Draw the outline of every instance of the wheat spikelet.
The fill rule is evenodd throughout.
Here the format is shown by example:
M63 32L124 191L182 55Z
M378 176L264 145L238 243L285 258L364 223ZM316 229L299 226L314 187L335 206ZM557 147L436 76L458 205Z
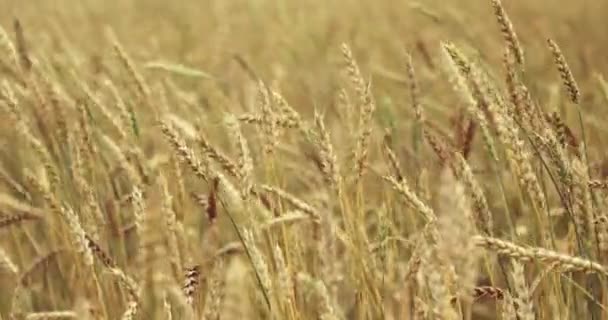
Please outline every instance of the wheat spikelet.
M99 244L95 242L92 238L87 235L85 235L87 246L94 256L101 261L103 265L107 268L112 268L116 267L116 263L114 261L107 252L104 251Z
M406 201L415 209L424 216L425 219L429 222L433 222L436 220L436 216L433 210L428 206L411 190L406 180L398 181L394 178L389 176L385 176L384 179L392 185L393 189L403 196Z
M170 143L181 160L187 164L195 174L198 177L204 181L210 181L209 176L210 175L208 166L208 162L201 162L196 156L192 150L185 143L179 136L175 130L166 123L164 121L161 125L161 129L168 141Z
M505 297L505 292L501 288L489 286L479 286L473 288L472 297L474 301L479 301L488 299L497 300L503 300ZM458 300L457 296L452 298L452 303L456 303Z
M44 181L38 178L35 174L28 170L24 172L25 181L37 192L41 193L45 202L48 206L51 211L58 216L62 216L61 205L57 199L47 188L44 184Z
M608 251L608 217L605 215L600 215L594 220L595 228L597 233L598 241L598 247L600 251L604 253Z
M99 232L99 226L103 226L106 224L106 220L104 219L104 215L100 207L95 194L91 187L85 184L84 190L86 202L85 207L85 218L85 226L89 228L88 230L94 230L96 236Z
M0 97L5 103L5 108L7 108L13 121L16 123L16 130L27 142L37 155L44 167L47 174L51 178L51 182L53 187L59 184L60 180L60 177L56 167L48 150L45 146L31 131L23 117L22 110L19 106L19 102L14 92L8 84L4 81Z
M9 82L5 80L2 82L2 86L0 92L0 97L4 103L3 105L15 120L23 126L27 127L27 125L21 123L25 121L22 114L22 108L20 108L19 101L12 87Z
M406 56L406 69L408 80L411 102L415 115L417 121L421 124L425 122L425 120L420 99L420 92L419 85L417 80L413 62L411 54L407 53Z
M274 118L276 126L287 129L291 128L298 129L302 129L305 123L301 119L300 115L294 110L290 109L291 111L287 112L283 110L281 111L282 113L278 115ZM240 122L262 126L264 125L263 115L255 113L245 113L236 117Z
M463 115L461 124L457 133L457 147L462 154L465 159L469 158L473 147L474 138L477 131L478 126L476 125L475 121L471 119L466 119Z
M592 203L592 195L589 186L589 179L587 167L581 160L575 158L571 163L572 172L574 181L572 190L573 198L573 217L577 225L579 234L588 235L590 239L593 239L595 235L595 226L593 222L595 220Z
M75 318L78 316L76 312L72 311L47 311L45 312L40 312L30 313L26 315L25 320L51 319Z
M514 301L517 306L518 307L516 311L519 319L526 320L534 320L535 316L532 303L531 298L530 290L526 282L525 276L524 269L523 265L518 262L513 262L513 266L512 275L514 286L514 292L516 293L516 297Z
M453 44L449 43L444 43L442 47L444 66L447 70L455 91L458 92L465 102L468 111L476 121L482 131L485 144L491 157L496 161L498 160L498 155L494 141L490 129L490 122L493 122L493 118L489 117L484 111L486 101L480 94L480 90L477 85L469 83L469 78L471 74L471 68L469 62L464 58Z
M70 109L74 108L73 104L74 104L73 100L65 93L65 89L58 83L57 79L52 79L43 72L40 77L42 78L43 93L48 99L53 117L55 121L52 125L56 134L59 139L63 140L68 148L73 141L72 133L73 131L68 129L67 121L69 120L67 112ZM56 146L60 149L61 149L61 146Z
M86 265L92 265L93 261L93 255L88 245L85 232L81 225L78 217L70 207L65 207L61 205L55 195L48 191L45 187L41 185L39 180L30 173L26 171L25 175L28 182L41 193L45 201L53 213L62 218L67 225L70 232L72 243L77 249L76 249L83 257Z
M446 271L444 266L441 266L433 255L437 251L430 247L423 256L422 261L423 268L420 269L417 274L417 279L418 285L429 295L430 303L432 303L433 307L431 311L437 318L453 320L459 319L458 313L453 307L451 301L452 294L448 286L448 278L451 275Z
M300 128L304 125L302 119L300 115L296 110L292 108L282 95L278 91L270 89L271 97L276 107L278 108L279 116L275 121L278 123L276 124L286 128Z
M369 86L363 78L351 50L347 44L342 44L342 53L346 68L347 73L359 98L360 106L359 131L354 154L354 165L355 181L358 181L363 175L367 165L369 142L372 131L372 119L376 106Z
M237 164L233 161L227 156L216 148L211 145L208 140L203 133L200 133L198 137L198 141L201 148L206 157L215 161L231 176L236 177L240 177L240 173Z
M512 53L507 49L502 60L506 71L506 81L507 91L509 95L509 100L512 106L508 105L507 113L519 123L520 123L525 130L529 130L539 132L543 130L545 126L545 122L543 118L541 109L534 101L527 87L522 81L516 66Z
M274 102L270 96L270 90L265 83L260 80L258 83L258 100L257 104L260 106L261 112L261 125L264 143L263 148L265 154L271 154L278 143L278 136L279 134L277 126L277 115L274 109Z
M139 233L143 233L145 226L145 204L142 191L138 186L134 186L132 191L130 195L130 199L133 207L133 213L136 227Z
M315 111L314 119L316 128L317 129L318 139L317 146L319 150L319 155L322 162L322 168L325 180L327 181L335 188L339 191L340 190L341 178L337 157L335 153L332 145L330 136L326 128L323 120L323 116L319 114Z
M447 143L435 134L426 125L423 129L423 134L425 139L438 157L442 166L452 163L452 159L454 151L452 147Z
M516 309L516 304L513 297L508 293L507 293L504 298L503 302L501 305L501 319L508 320L520 320L519 316Z
M237 151L237 171L242 183L242 196L245 197L249 195L253 187L254 171L253 173L254 167L247 141L243 135L238 121L232 114L225 117L225 122Z
M53 163L52 158L48 151L41 142L28 131L22 132L38 156L44 167L46 173L50 179L50 185L51 189L53 189L60 184L60 176L57 171L57 167Z
M578 140L572 131L556 111L547 116L547 122L553 127L557 139L563 148L570 147L578 152L579 146L579 142Z
M478 249L470 238L470 234L475 232L475 227L471 212L471 208L464 185L455 178L449 171L445 170L442 174L441 188L439 194L441 201L438 209L442 214L438 216L437 226L438 236L435 243L429 243L423 259L430 263L418 272L428 272L432 270L443 273L442 279L429 277L429 281L442 281L447 291L456 293L457 297L470 301L477 277L477 266L480 255ZM446 303L443 293L434 297L439 304ZM459 247L454 247L453 243L459 243ZM450 308L446 304L443 308ZM435 290L431 286L431 292ZM455 288L451 288L452 283Z
M554 62L557 68L563 83L563 84L567 91L570 99L573 103L578 104L580 101L580 91L577 83L571 71L561 50L555 41L551 39L547 39L548 46L553 56Z
M297 209L300 210L310 216L313 221L320 221L321 217L317 209L300 199L284 190L274 187L266 185L259 185L260 189L264 191L275 195L284 200Z
M183 171L180 165L179 159L177 157L174 153L171 153L170 158L171 172L174 178L174 183L177 189L176 193L177 193L176 197L179 203L185 199L186 195L186 190Z
M492 0L492 5L494 10L494 14L500 27L503 37L516 62L522 67L524 63L524 54L518 38L515 32L512 24L508 16L505 11L503 6L500 0Z
M503 255L517 260L528 261L537 260L544 263L558 263L557 268L564 272L575 271L579 271L604 274L608 276L608 269L600 264L583 258L571 256L546 249L537 247L526 248L500 239L481 236L474 236L475 243L480 246L493 251L500 255Z
M395 153L391 148L389 140L391 139L389 133L387 133L384 140L383 149L389 164L393 172L393 174L397 181L401 181L405 178L399 162Z
M287 212L278 217L270 219L264 223L261 227L263 229L268 229L277 226L281 226L294 224L301 221L308 221L311 219L311 215L306 214L299 210L295 210L292 212Z
M178 227L178 223L176 213L173 208L173 197L170 193L165 177L161 174L158 179L162 195L162 207L161 209L167 232L167 239L170 258L172 263L176 270L182 270L182 258L179 243L179 239L180 233Z
M234 184L225 176L220 172L215 172L215 181L217 181L218 185L217 189L218 193L217 197L223 200L228 210L236 212L242 212L245 208L247 203L243 200L242 195ZM217 213L214 214L217 215Z
M78 252L83 256L84 261L86 265L93 265L93 253L89 245L86 234L79 221L78 217L71 208L67 207L62 209L63 215L68 225L72 238L73 243L76 247Z
M467 188L467 192L472 201L472 205L475 213L475 220L480 230L489 235L491 235L493 231L493 218L482 189L465 159L460 153L456 153L454 163L456 175Z
M258 124L258 125L262 123L262 116L257 114L247 113L248 114L243 114L238 116L238 120L245 123L252 124Z
M130 57L124 49L118 40L116 36L112 31L108 29L107 31L107 35L112 44L114 50L116 55L127 71L129 75L132 79L139 93L142 97L147 99L150 95L150 90L141 74L139 73Z
M501 289L497 287L485 286L481 286L479 287L475 287L474 290L473 296L475 300L479 300L481 299L488 298L497 300L501 300L504 299L504 291Z
M326 286L323 281L312 278L309 274L303 273L301 272L297 274L297 281L305 292L311 292L317 300L318 305L316 309L318 309L319 319L324 320L336 320L341 319L335 308Z
M353 118L355 112L353 112L353 104L346 89L344 88L340 88L337 93L335 97L335 102L337 111L340 118L346 125L345 129L349 132L354 132L353 126L354 122Z
M189 305L193 305L195 301L195 296L199 287L200 283L200 266L197 265L186 269L185 274L183 288L184 296L185 294L187 302Z
M503 64L505 68L506 73L505 78L506 85L509 96L510 101L514 107L514 115L516 119L523 120L523 124L529 124L529 111L524 109L524 105L523 98L520 91L519 84L519 80L512 52L507 48L503 56Z
M571 161L569 159L566 151L559 142L554 134L548 126L541 130L542 134L534 134L540 148L548 154L548 158L558 169L559 177L564 184L570 188L573 188L574 178L574 173L572 169Z
M111 274L118 278L120 284L127 292L131 298L136 305L139 299L140 295L140 287L138 283L134 279L128 275L122 270L118 268L110 268L109 271ZM132 308L137 308L135 307L129 307Z
M513 119L505 113L504 103L497 94L495 90L489 87L489 83L479 71L457 50L453 44L448 43L443 45L444 50L446 51L452 62L460 71L464 81L468 81L471 92L477 91L479 93L474 97L478 100L480 108L485 107L488 113L495 124L498 138L507 149L506 155L510 165L514 171L524 189L527 190L537 212L542 212L546 207L546 199L535 173L530 162L530 154L519 135L519 131Z
M127 303L127 307L121 317L121 320L133 320L136 316L136 315L139 310L139 303L136 301L130 301Z
M345 65L345 69L348 77L357 93L358 96L361 100L363 106L368 98L367 94L367 86L354 57L352 52L350 48L347 44L343 43L341 49L342 54Z
M135 113L124 100L114 82L110 79L105 79L104 84L109 90L115 106L119 113L119 119L120 127L123 128L127 127L131 129L136 136L138 134L137 125L137 121Z
M42 218L40 215L29 212L19 212L15 213L7 213L9 214L0 213L0 229L6 227L23 223L23 222L37 220Z

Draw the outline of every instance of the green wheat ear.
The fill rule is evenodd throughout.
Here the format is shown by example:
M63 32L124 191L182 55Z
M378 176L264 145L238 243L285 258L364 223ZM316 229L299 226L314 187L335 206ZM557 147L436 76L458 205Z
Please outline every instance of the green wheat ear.
M393 111L395 107L392 98L388 96L383 96L380 101L377 112L377 120L380 126L385 128L389 128L393 132L397 127L397 120L398 120Z

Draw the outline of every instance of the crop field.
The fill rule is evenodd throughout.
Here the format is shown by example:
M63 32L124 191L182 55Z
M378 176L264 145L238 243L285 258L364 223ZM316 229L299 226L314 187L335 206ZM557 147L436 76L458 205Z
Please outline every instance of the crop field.
M608 319L608 31L608 1L506 0L198 0L0 0L0 320L67 319L341 320L386 319Z

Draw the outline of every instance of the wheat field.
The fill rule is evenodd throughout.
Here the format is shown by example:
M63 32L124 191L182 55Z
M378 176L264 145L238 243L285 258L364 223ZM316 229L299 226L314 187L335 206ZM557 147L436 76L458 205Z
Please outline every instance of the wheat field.
M106 0L3 0L0 15L0 319L322 319L608 319L608 157L605 151L608 114L608 34L603 29L608 1L392 0L363 1L355 0L218 0L214 1Z

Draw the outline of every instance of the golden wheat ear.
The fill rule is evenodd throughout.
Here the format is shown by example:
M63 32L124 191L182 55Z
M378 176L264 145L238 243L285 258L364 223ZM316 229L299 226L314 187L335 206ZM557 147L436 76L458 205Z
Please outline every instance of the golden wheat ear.
M580 103L580 92L579 87L565 58L559 46L555 41L551 39L547 39L548 46L553 56L554 62L556 66L562 80L564 86L568 93L569 97L572 102L576 104Z

